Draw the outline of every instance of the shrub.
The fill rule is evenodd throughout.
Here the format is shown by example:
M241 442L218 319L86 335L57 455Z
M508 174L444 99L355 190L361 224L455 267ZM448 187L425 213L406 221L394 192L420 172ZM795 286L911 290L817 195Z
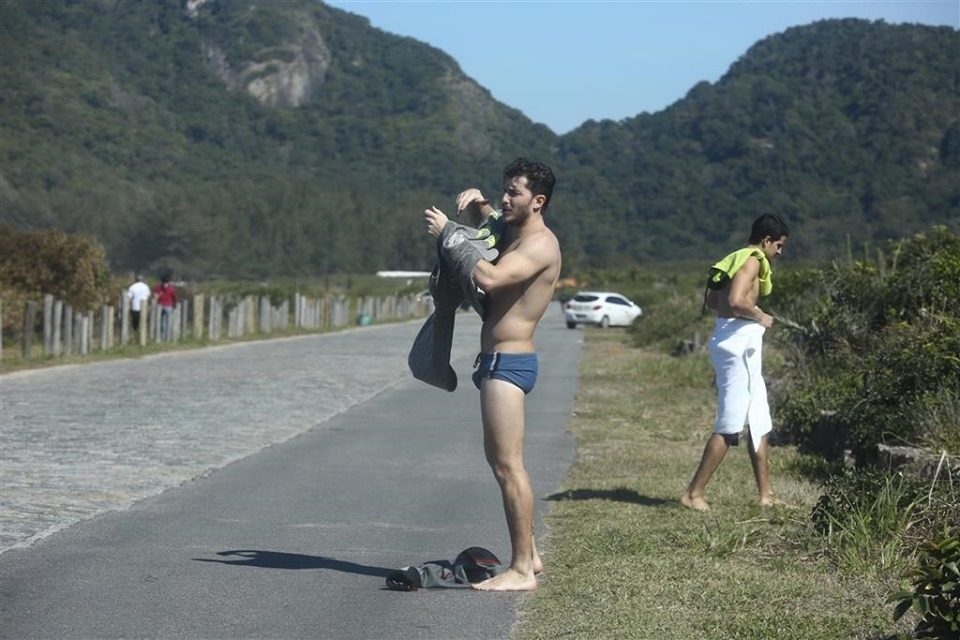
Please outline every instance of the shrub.
M842 447L852 448L860 460L870 456L879 442L920 444L934 442L957 454L955 421L940 428L941 421L957 417L955 389L960 388L960 284L960 236L943 227L934 227L930 232L891 245L872 262L863 261L820 269L819 278L806 271L784 279L779 305L797 315L780 319L775 336L788 356L776 411L786 433L799 445L806 445L823 410L834 411L838 437L845 438Z
M67 234L56 230L24 230L4 226L0 228L0 293L4 300L4 331L19 332L25 303L44 294L51 294L78 310L85 311L92 310L110 297L110 272L103 247L91 236Z
M632 344L636 347L645 347L657 345L672 349L680 342L693 339L695 334L699 334L702 342L706 341L712 328L710 317L701 314L702 301L699 294L678 292L672 289L655 296L650 296L642 303L643 315L629 327L628 332Z
M960 388L960 328L958 320L945 317L925 317L912 324L902 322L890 326L863 345L863 352L849 353L844 362L829 371L835 380L845 380L846 393L834 398L837 423L847 435L849 447L863 460L869 459L879 442L919 445L923 439L919 415L935 413L947 397L943 392Z
M892 595L887 602L897 602L894 612L894 621L899 620L910 608L922 617L915 628L914 633L917 638L960 638L960 537L955 533L945 532L945 536L938 540L928 542L922 546L917 567L909 571L905 576L909 581L901 591Z

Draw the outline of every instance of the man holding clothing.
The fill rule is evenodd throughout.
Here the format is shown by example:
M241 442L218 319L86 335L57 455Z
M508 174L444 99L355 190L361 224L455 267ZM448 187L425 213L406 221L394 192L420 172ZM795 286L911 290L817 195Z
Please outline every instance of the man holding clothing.
M556 180L550 168L540 163L519 158L504 169L501 215L505 228L499 244L500 256L493 262L482 260L474 267L472 275L476 284L485 294L486 313L481 330L481 349L473 379L480 392L485 454L500 488L511 542L512 556L509 568L501 574L471 586L483 591L531 591L537 587L536 574L543 570L534 539L533 493L523 459L524 423L524 397L533 389L539 369L533 337L536 327L552 299L561 268L561 254L558 239L546 225L543 217L552 195ZM468 189L457 196L457 214L467 213L470 225L478 227L494 210L478 189ZM424 211L424 222L429 234L438 239L449 219L436 206Z

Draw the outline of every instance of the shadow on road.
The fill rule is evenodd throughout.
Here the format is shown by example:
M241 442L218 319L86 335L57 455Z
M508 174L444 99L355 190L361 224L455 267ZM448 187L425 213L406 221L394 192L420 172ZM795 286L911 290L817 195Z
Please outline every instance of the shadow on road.
M229 565L264 568L293 570L310 569L329 569L349 573L372 576L385 577L395 572L395 569L363 565L331 558L320 556L260 550L230 550L216 553L223 559L207 558L193 558L194 561L217 563Z
M644 496L631 489L621 488L613 489L577 489L564 491L550 495L545 499L551 501L582 500L598 499L637 504L644 506L660 506L675 503L679 504L678 500L669 500Z

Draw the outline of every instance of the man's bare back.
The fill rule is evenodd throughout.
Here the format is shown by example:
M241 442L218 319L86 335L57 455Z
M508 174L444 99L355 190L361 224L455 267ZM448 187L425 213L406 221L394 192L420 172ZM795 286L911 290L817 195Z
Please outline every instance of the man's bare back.
M710 292L714 297L707 305L716 310L718 316L724 318L741 318L753 320L768 328L772 327L773 317L763 312L757 304L759 297L759 283L758 276L760 269L760 261L754 257L750 257L729 283L722 289Z

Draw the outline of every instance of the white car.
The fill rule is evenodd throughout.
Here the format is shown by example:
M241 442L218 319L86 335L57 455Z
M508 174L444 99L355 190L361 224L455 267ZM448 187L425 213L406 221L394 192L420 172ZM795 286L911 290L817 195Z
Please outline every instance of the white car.
M623 295L613 292L603 292L581 291L564 304L564 313L567 327L573 329L579 324L597 325L603 328L614 326L629 326L634 320L642 315L641 308Z

